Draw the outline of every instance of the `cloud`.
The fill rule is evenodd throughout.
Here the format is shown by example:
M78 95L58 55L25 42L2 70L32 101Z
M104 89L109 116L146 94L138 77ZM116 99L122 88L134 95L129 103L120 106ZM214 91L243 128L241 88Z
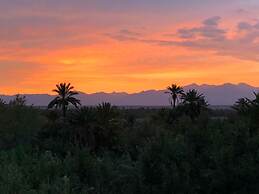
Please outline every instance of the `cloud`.
M1 25L0 34L0 54L3 56L8 56L10 57L40 54L70 47L75 47L86 46L91 45L99 41L97 37L96 32L89 27L91 25L85 25L84 21L55 17L55 16L39 16L12 16L0 17L0 27Z
M200 6L205 6L205 7L217 4L225 4L223 5L231 4L231 2L235 2L238 0L228 0L227 2L224 0L218 0L216 3L215 0L208 0L204 1L198 0L163 0L159 1L155 0L129 0L125 1L113 0L65 0L59 1L61 0L37 0L39 1L31 0L18 0L6 1L2 0L0 3L0 9L6 10L8 8L10 9L19 7L20 8L28 9L29 8L36 8L51 9L56 10L54 9L63 10L69 8L76 9L82 11L86 9L88 10L95 9L99 9L103 11L107 11L108 10L113 11L117 11L121 10L123 11L127 10L146 9L151 9L153 8L167 10L176 10L183 7L188 8L192 8Z
M206 26L218 26L219 23L221 19L221 17L217 16L213 17L207 19L203 21L203 24Z
M231 29L226 29L221 26L222 18L218 16L214 16L204 20L199 26L195 27L188 28L188 27L178 29L176 32L167 32L163 37L163 39L159 39L149 38L147 37L152 37L152 33L143 35L142 33L132 31L128 29L121 30L116 33L106 34L111 38L118 41L135 41L144 43L148 44L171 47L183 47L194 50L207 51L213 51L216 55L225 56L230 56L238 59L259 62L259 22L249 22L243 21L237 23L235 28Z
M219 28L219 23L221 19L221 18L217 16L205 20L203 21L203 25L199 27L191 28L183 28L178 30L178 35L180 38L187 39L199 38L198 37L213 39L216 40L224 40L226 32L224 29Z
M147 40L144 42L151 44L156 44L162 46L178 46L196 50L213 51L218 55L225 56L230 56L239 59L243 60L247 60L259 62L259 22L253 23L245 22L241 22L237 24L236 29L229 29L227 30L220 27L220 17L213 17L203 21L201 25L197 27L191 28L182 28L178 30L176 34L180 40L171 39L176 37L174 37L161 40ZM231 32L237 34L230 36L227 35Z
M53 50L69 46L84 46L92 43L97 39L92 35L103 34L107 29L112 30L122 29L122 32L107 34L112 38L122 41L138 40L142 35L127 29L123 29L127 25L131 26L154 25L149 28L155 30L165 24L161 20L177 15L179 10L195 10L194 7L201 7L205 9L219 3L228 4L236 0L229 0L227 3L222 0L217 1L209 0L202 2L199 0L164 0L160 1L152 0L135 0L129 1L107 0L73 0L75 1L67 0L51 0L13 0L11 1L0 1L0 47L7 46L15 51L17 46L23 49L41 48ZM189 30L183 29L179 30L179 35L183 38L192 38L200 34L211 38L222 39L224 32L216 29L220 19L219 17L212 17L205 21L201 28ZM193 12L190 12L187 19L192 18ZM159 11L155 13L160 13L164 12L166 14L154 14L154 11Z
M117 32L113 33L108 33L104 34L104 35L109 37L115 40L120 41L141 41L141 37L142 37L145 35L139 32L134 31L127 29L122 29Z
M241 14L249 14L250 12L248 10L240 8L241 9L237 9L236 12L236 13L240 15Z
M253 25L249 24L251 23L245 22L242 22L238 23L237 27L239 31L248 31L253 29Z

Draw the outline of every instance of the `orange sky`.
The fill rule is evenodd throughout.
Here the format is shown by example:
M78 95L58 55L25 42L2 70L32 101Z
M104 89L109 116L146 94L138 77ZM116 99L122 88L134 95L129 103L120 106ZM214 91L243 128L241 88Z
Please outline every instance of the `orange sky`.
M259 87L259 20L259 16L256 11L259 5L256 1L243 1L239 0L226 2L220 1L216 4L209 0L207 4L197 4L197 0L190 0L188 4L184 2L163 0L158 6L157 1L132 1L124 4L114 0L108 0L117 6L111 6L106 2L99 0L95 3L79 0L71 1L63 0L63 5L58 4L57 0L51 1L47 0L36 3L31 0L23 0L22 3L14 3L0 2L0 23L1 27L0 32L0 93L4 94L27 93L50 93L55 84L61 82L71 82L78 90L88 93L103 91L109 92L118 91L134 92L151 89L163 89L172 82L182 85L193 83L219 84L228 82L235 83L244 82Z

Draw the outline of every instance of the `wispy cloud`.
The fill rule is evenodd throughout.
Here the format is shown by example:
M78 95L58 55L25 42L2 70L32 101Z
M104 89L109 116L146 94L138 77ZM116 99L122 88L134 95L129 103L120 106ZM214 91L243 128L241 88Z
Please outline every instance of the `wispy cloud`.
M249 22L243 21L237 23L235 29L226 29L221 26L222 17L216 16L203 20L199 26L195 27L187 28L189 27L180 28L175 32L168 32L164 39L160 39L146 38L139 33L128 31L130 30L123 30L109 36L112 38L119 41L137 41L150 44L154 44L162 46L177 46L195 50L213 51L217 55L225 56L229 56L243 60L249 60L259 62L259 22Z
M221 19L220 17L216 16L214 17L209 18L205 20L204 19L202 26L197 27L193 28L183 28L178 30L178 34L180 38L186 39L199 38L197 37L210 39L217 40L224 40L225 38L226 31L223 29L219 28L219 23Z
M144 35L145 34L135 31L134 31L127 29L122 29L114 33L105 33L104 35L109 37L115 40L120 41L140 41Z
M189 28L187 27L178 29L174 37L158 40L146 40L147 43L157 44L161 46L178 46L187 48L195 50L214 51L218 55L229 56L240 59L245 60L249 60L259 62L259 22L239 22L234 29L226 29L220 26L221 17L212 17L204 20L200 26ZM178 40L175 39L178 38Z
M231 37L227 36L227 32L231 32L231 30L227 31L221 28L217 25L215 25L207 31L205 31L203 26L201 36L198 40L194 40L184 41L184 40L177 42L178 45L185 46L196 49L207 49L215 51L218 55L226 55L246 60L250 60L259 61L259 40L258 42L259 34L259 23L240 22L234 30L235 31L237 30L236 34Z

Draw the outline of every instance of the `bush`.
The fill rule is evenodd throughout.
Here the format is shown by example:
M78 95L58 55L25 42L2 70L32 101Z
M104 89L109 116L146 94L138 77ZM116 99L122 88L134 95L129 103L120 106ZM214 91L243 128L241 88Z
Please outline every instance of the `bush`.
M194 119L178 110L165 109L161 110L144 109L136 110L119 110L106 103L96 108L85 108L69 111L66 119L60 117L60 111L43 111L31 107L3 105L0 109L0 189L1 193L42 194L48 193L59 194L103 194L124 193L128 194L137 193L200 193L258 193L259 167L259 134L250 130L257 126L253 119L249 119L251 115L240 115L232 111L216 111L202 112Z

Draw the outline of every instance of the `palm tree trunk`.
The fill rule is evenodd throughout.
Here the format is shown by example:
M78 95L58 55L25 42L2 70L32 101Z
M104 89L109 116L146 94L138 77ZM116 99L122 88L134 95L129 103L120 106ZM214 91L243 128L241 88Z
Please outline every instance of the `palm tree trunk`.
M177 107L176 106L176 99L177 98L173 97L173 108Z
M63 103L62 107L62 111L64 119L66 116L66 107Z

